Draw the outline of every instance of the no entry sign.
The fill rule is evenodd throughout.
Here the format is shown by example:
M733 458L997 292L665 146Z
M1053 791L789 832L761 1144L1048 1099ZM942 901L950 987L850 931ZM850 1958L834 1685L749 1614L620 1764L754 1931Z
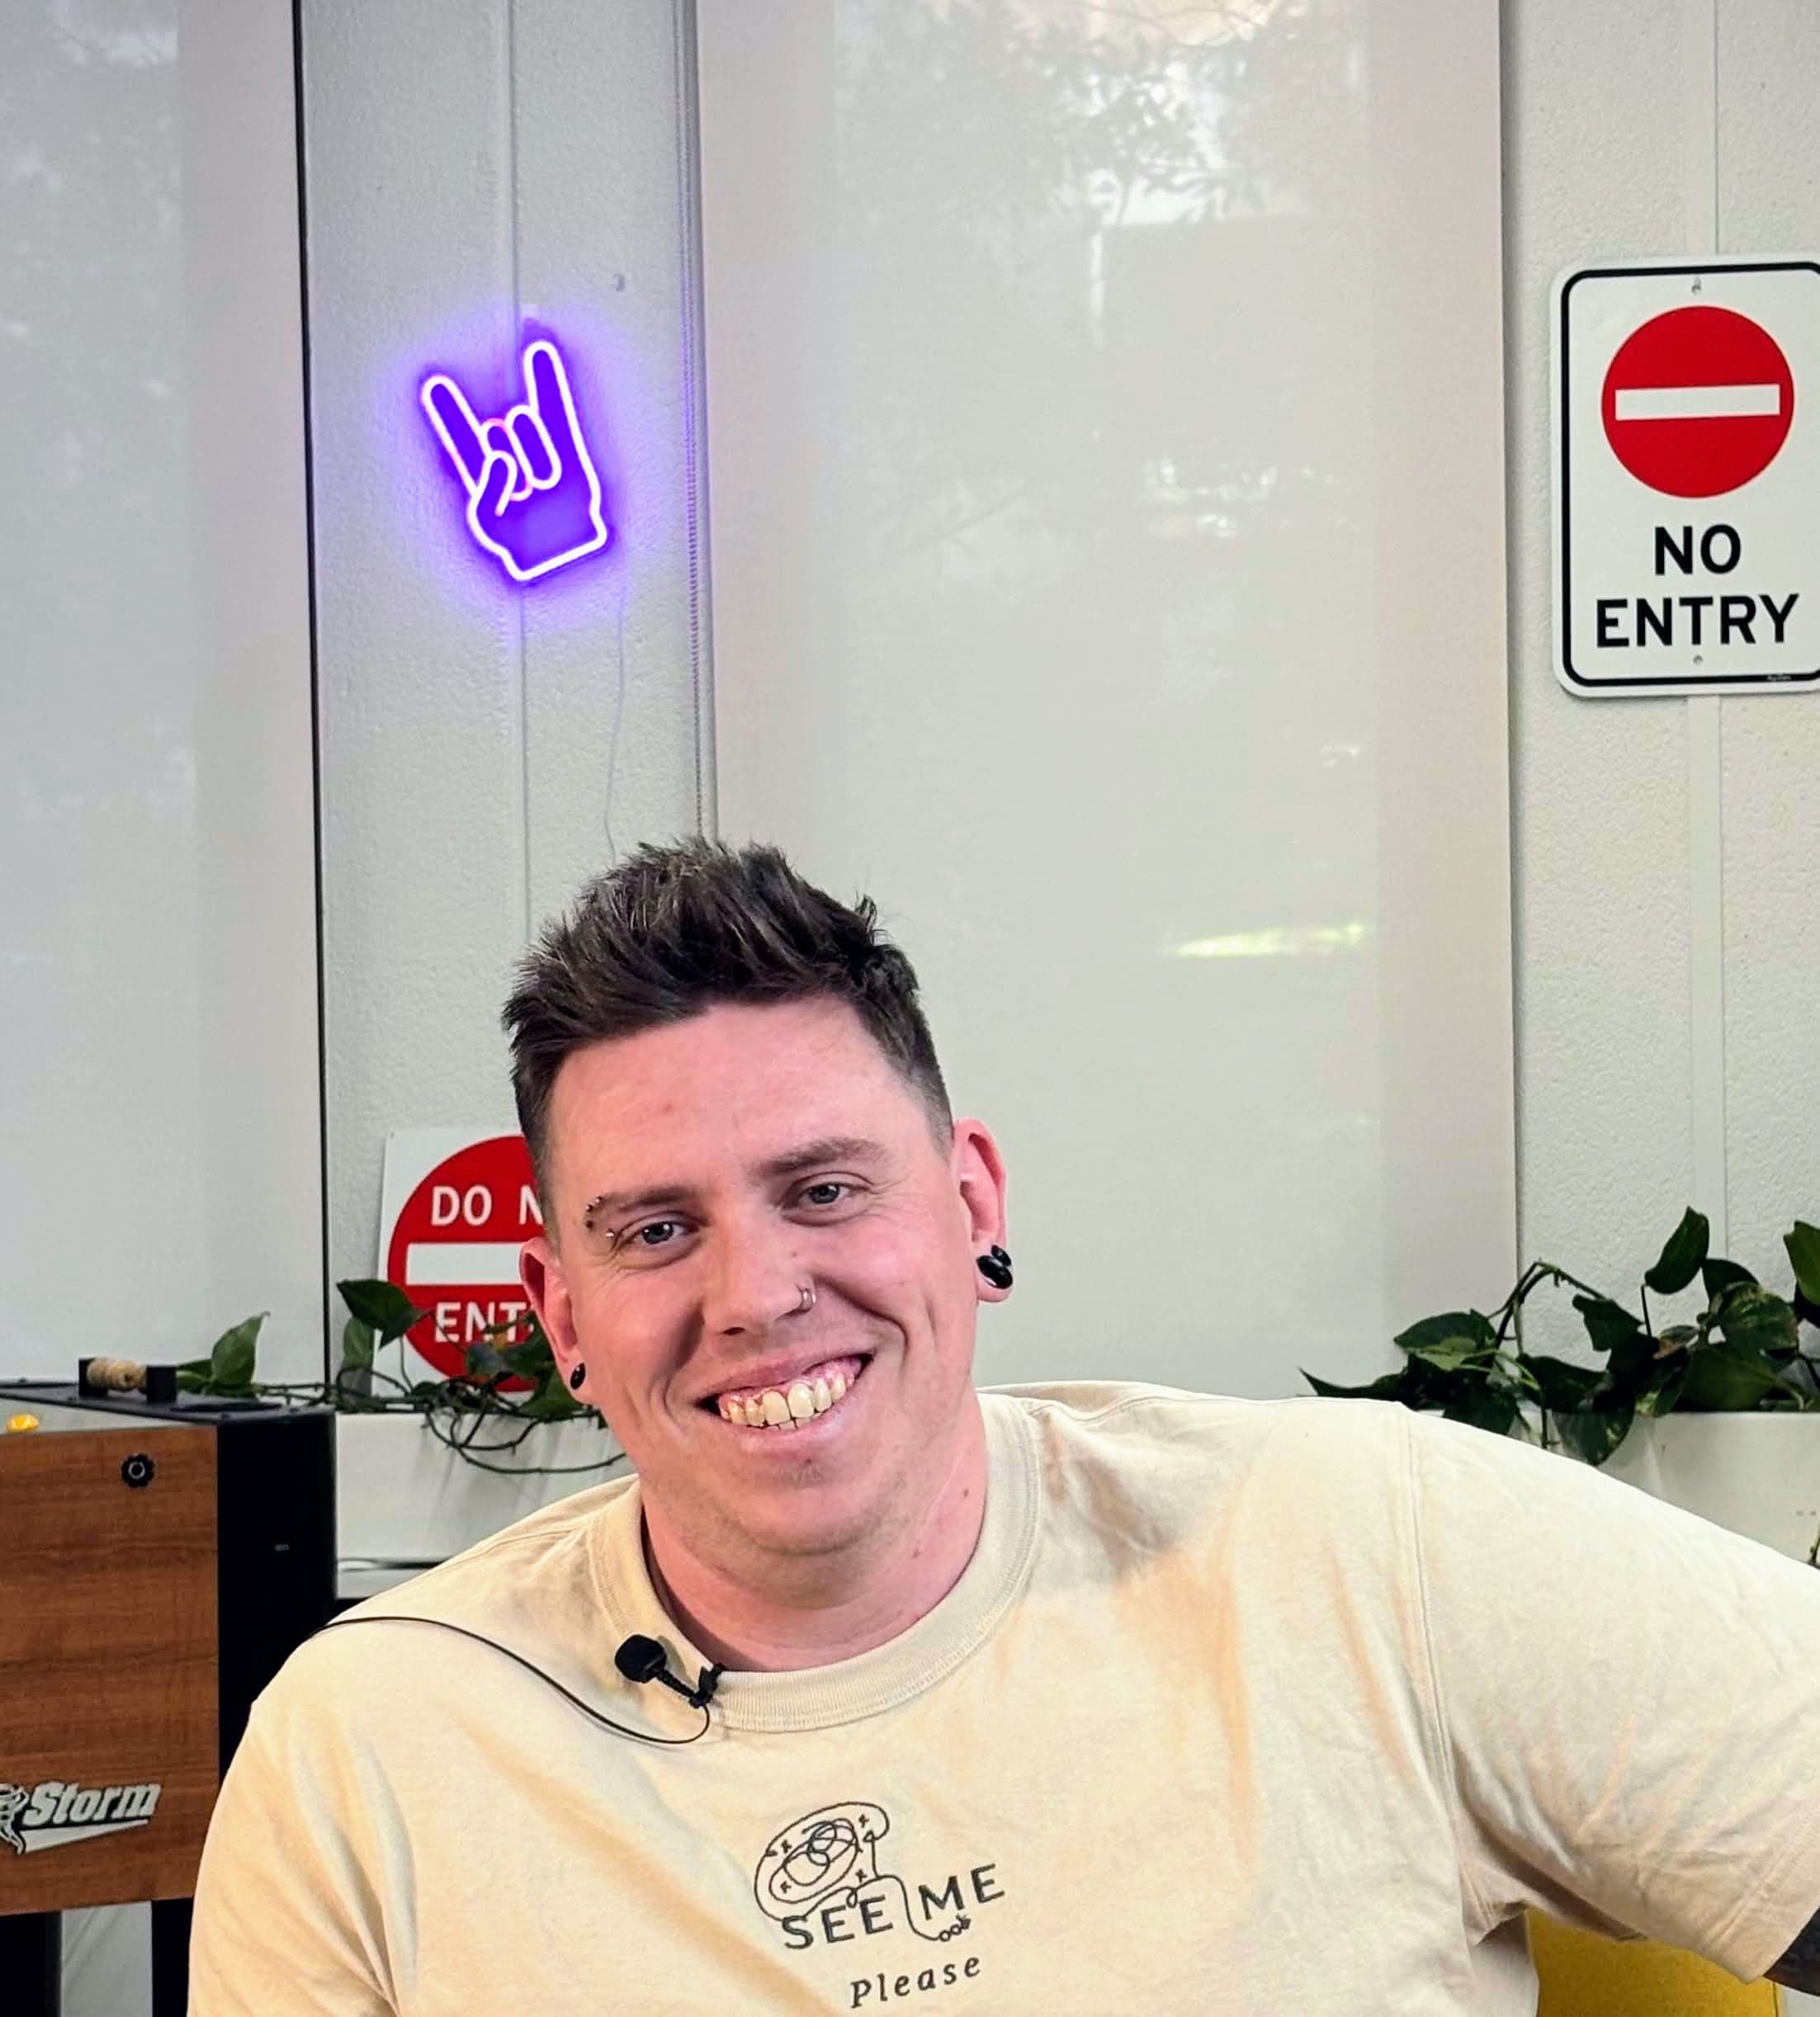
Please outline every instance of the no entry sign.
M1800 689L1820 684L1820 564L1809 531L1820 505L1820 265L1804 260L1718 259L1576 268L1559 276L1553 295L1553 464L1556 671L1566 687L1582 697Z
M381 1217L381 1273L429 1314L405 1335L409 1349L437 1373L451 1377L465 1371L466 1346L480 1340L488 1325L524 1316L529 1306L517 1268L520 1246L542 1230L528 1154L522 1136L479 1130L428 1128L397 1131L388 1137ZM428 1377L420 1368L408 1377Z
M1793 413L1794 387L1786 357L1770 333L1749 318L1728 309L1701 305L1670 309L1647 320L1621 344L1605 374L1600 409L1606 438L1624 467L1646 486L1678 498L1710 498L1737 489L1766 470L1786 439Z

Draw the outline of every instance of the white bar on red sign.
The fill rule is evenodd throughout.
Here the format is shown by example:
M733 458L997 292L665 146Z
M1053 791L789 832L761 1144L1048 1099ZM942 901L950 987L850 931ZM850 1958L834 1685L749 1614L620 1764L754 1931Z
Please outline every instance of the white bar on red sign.
M518 1279L518 1263L520 1247L517 1243L411 1243L408 1249L407 1269L413 1287L469 1287L481 1283L516 1284Z
M1620 421L1666 420L1777 415L1780 410L1780 387L1775 384L1700 385L1622 389L1614 394L1615 418Z

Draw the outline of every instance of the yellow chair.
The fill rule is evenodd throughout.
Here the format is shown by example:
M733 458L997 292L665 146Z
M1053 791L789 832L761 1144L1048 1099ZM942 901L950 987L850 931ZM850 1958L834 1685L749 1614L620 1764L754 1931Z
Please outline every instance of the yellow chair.
M1699 1956L1650 1941L1618 1942L1532 1911L1528 1915L1530 1949L1540 1985L1539 2017L1775 2017L1780 2004L1775 1985L1766 1981L1745 1985Z

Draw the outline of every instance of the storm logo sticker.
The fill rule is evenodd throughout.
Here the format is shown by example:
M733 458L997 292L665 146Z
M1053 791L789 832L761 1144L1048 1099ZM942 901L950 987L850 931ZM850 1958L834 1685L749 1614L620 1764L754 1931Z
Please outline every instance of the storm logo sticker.
M159 1782L87 1788L78 1783L52 1779L29 1788L0 1779L0 1843L19 1855L69 1845L93 1837L143 1827L154 1818L162 1790Z

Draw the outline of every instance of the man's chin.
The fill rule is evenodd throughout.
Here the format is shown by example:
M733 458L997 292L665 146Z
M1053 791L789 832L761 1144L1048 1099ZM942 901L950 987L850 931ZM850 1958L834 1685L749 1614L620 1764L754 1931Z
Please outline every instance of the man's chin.
M780 1571L807 1570L819 1565L829 1569L865 1557L881 1532L880 1508L869 1498L861 1504L849 1494L800 1492L769 1517L751 1506L726 1509L729 1523L736 1528L747 1551L761 1560L774 1563Z

